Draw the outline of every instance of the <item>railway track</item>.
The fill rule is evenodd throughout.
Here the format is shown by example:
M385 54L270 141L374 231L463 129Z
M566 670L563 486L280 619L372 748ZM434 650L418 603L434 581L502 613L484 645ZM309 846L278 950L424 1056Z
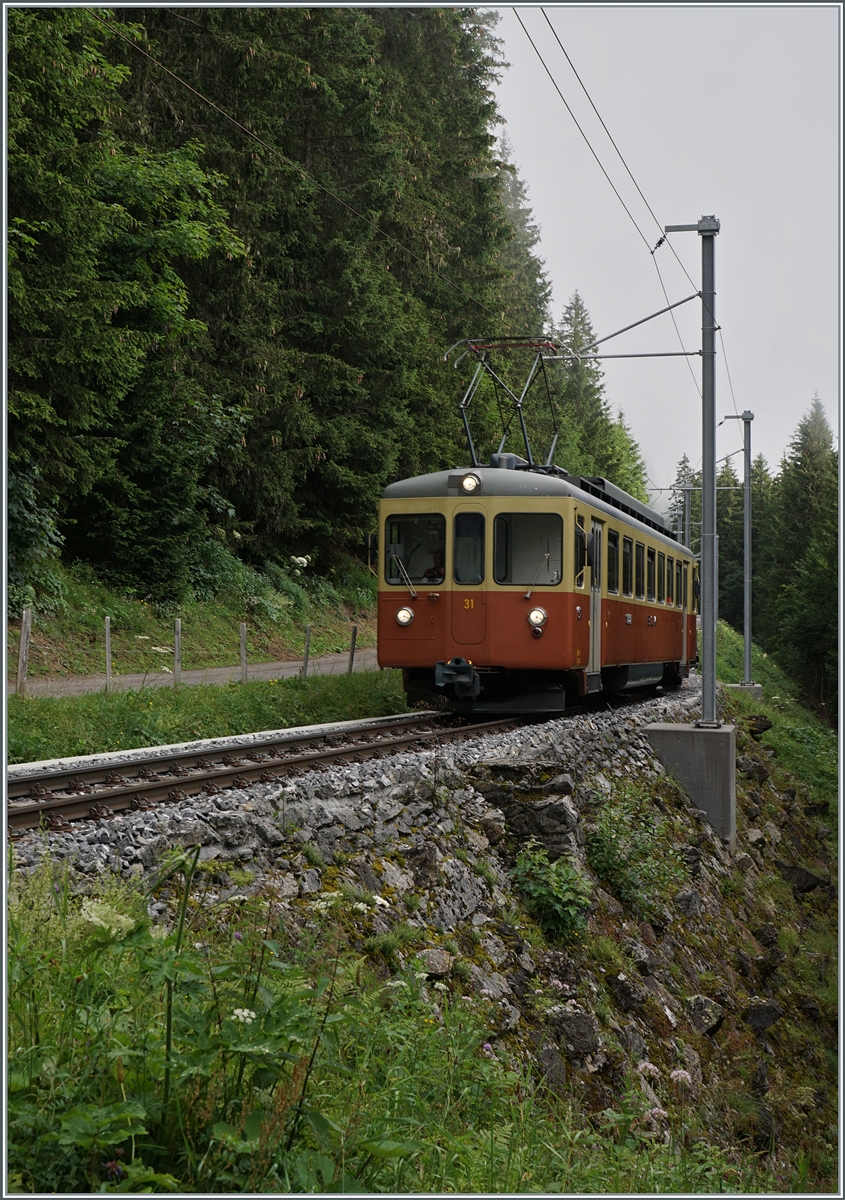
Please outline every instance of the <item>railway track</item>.
M27 829L42 828L57 831L69 828L68 822L83 819L108 819L126 809L146 809L160 803L176 804L198 793L214 794L227 787L242 787L254 782L270 783L282 777L344 761L358 762L412 747L424 749L438 742L518 727L524 720L516 716L484 722L451 725L430 714L415 714L367 724L367 728L324 733L283 731L263 738L227 739L225 750L176 749L165 756L156 748L119 765L102 762L23 775L10 774L7 781L7 819L10 838L22 835Z

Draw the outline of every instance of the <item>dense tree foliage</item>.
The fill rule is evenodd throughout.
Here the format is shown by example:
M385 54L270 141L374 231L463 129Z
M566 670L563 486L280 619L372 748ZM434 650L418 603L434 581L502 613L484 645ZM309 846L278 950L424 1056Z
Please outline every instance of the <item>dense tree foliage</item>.
M466 378L442 360L445 349L463 337L548 331L550 292L524 187L497 140L492 82L499 67L492 17L471 9L230 7L213 8L9 9L9 500L12 602L47 593L45 566L59 552L91 562L112 581L158 601L176 601L195 586L211 538L255 564L310 552L323 569L372 528L379 491L391 479L466 460L457 406ZM621 416L612 418L598 367L574 360L551 372L562 425L556 460L573 471L605 475L642 496L643 463ZM563 315L560 335L578 347L592 339L588 313L576 293ZM495 401L485 396L475 414L485 452L494 446Z
M837 711L838 644L838 458L821 402L815 397L798 427L776 475L772 476L762 455L752 463L752 636L757 643L773 654L831 719ZM717 482L717 519L719 542L719 616L741 631L744 624L744 531L742 482L729 459L722 465ZM700 541L701 490L692 491L693 551L698 552ZM700 490L701 474L692 472L685 455L678 467L677 481L687 481ZM673 519L683 506L678 493L669 512Z

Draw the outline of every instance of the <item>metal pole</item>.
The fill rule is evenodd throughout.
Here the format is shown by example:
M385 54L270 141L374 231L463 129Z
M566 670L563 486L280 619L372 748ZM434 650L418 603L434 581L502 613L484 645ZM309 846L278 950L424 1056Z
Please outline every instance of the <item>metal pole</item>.
M358 628L357 624L352 625L351 642L348 665L348 674L352 674L354 666L354 659Z
M23 609L19 649L16 688L16 694L26 695L29 647L30 645L32 612L30 606Z
M307 676L311 634L311 626L307 625L305 629L305 643L303 663L301 677L304 678Z
M716 709L716 666L717 570L718 549L716 535L716 426L715 403L715 237L720 229L720 222L714 215L704 216L694 225L667 226L663 232L697 231L701 237L702 247L702 501L701 538L702 711L702 718L697 724L703 727L719 727Z
M106 682L105 687L107 693L111 691L112 683L112 665L111 644L110 617L106 616L104 620L105 636Z
M181 618L175 618L174 641L174 666L173 683L175 687L181 683Z
M686 485L684 489L684 544L689 550L691 547L691 485Z
M707 726L718 726L716 702L717 543L716 538L716 486L715 337L716 331L715 308L715 236L720 226L716 218L703 216L698 225L702 246L702 389L703 409L702 432L702 540L701 551L702 573L702 716L700 724Z
M751 490L751 423L754 414L747 410L743 413L744 431L745 468L744 487L744 678L743 683L752 684L751 653L752 572L751 549L752 536L751 505L752 501Z
M752 541L751 506L751 422L755 415L747 409L742 415L730 415L724 419L742 419L744 430L744 483L743 488L744 514L744 673L743 684L752 684L751 667L751 646L752 634L751 625L752 603L752 568L751 545Z
M240 654L241 676L241 682L245 684L248 679L247 657L246 634L246 623L240 623Z

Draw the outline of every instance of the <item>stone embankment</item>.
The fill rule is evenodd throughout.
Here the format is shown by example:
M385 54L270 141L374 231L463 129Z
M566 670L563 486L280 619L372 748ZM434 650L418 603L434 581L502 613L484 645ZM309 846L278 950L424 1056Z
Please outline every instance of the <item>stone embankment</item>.
M821 944L836 915L824 814L779 774L757 731L739 732L737 843L732 856L655 758L643 730L650 721L692 721L699 710L698 683L693 679L678 692L606 713L572 716L516 731L308 774L75 826L72 832L28 835L14 845L15 866L27 872L46 854L69 863L78 887L92 887L105 872L145 878L170 846L200 844L207 904L226 904L247 891L273 896L288 934L315 930L339 893L352 900L361 940L389 934L399 925L419 930L415 949L395 950L394 963L416 956L429 977L486 1004L502 1051L530 1064L552 1089L574 1093L592 1111L616 1105L633 1086L658 1115L672 1088L696 1111L703 1134L728 1145L741 1138L760 1150L812 1128L834 1142L836 1013L828 994L816 994L813 971L826 979ZM527 917L509 873L521 848L530 840L571 864L592 887L587 927L581 936L555 944ZM155 920L169 921L168 897L164 893L150 905Z

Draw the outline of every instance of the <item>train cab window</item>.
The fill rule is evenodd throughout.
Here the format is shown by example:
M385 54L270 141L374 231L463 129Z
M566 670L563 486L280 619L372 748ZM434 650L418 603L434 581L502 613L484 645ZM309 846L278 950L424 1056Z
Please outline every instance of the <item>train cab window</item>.
M619 532L614 530L608 530L607 537L607 589L609 593L619 594Z
M645 546L637 541L635 549L635 590L636 598L643 599L645 594Z
M397 585L412 583L442 583L445 577L445 555L446 523L444 515L408 513L388 516L385 525L385 579L388 584Z
M623 540L623 595L628 596L633 596L633 543L632 539L625 537Z
M659 552L657 558L657 601L662 604L665 600L665 567L666 569L665 555Z
M650 602L655 600L655 549L649 548L647 552L647 598Z
M673 600L674 592L673 588L674 578L674 559L668 556L667 560L666 583L666 601L667 605L673 605Z
M454 579L456 583L479 584L484 580L484 555L485 519L483 513L469 512L460 512L455 515L454 536Z
M562 578L563 524L561 516L554 513L523 513L498 514L494 523L494 578L496 583L533 587L554 586L560 584Z
M676 605L686 607L687 602L686 591L686 567L682 567L682 563L676 562L676 577L675 600Z
M585 587L585 570L587 563L587 539L582 517L576 517L574 550L575 554L574 566L575 578L575 586L581 588Z

